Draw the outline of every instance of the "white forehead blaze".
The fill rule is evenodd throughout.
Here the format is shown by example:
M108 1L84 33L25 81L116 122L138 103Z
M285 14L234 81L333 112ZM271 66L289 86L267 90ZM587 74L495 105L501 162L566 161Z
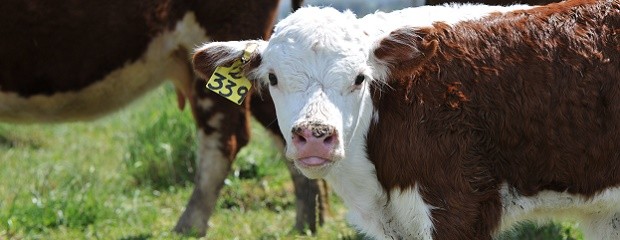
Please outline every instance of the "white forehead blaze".
M356 16L350 12L341 13L334 9L328 8L323 9L312 7L300 9L294 14L277 24L274 33L262 55L261 66L257 70L259 75L263 80L267 80L266 76L270 73L275 74L278 79L278 89L289 92L304 91L315 86L326 89L336 89L340 87L340 91L346 91L346 85L352 85L356 76L361 73L368 73L367 61L370 46L368 37L357 23Z

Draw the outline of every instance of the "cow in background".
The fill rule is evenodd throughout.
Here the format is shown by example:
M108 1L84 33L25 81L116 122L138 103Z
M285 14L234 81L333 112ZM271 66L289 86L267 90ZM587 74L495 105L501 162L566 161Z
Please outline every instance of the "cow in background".
M185 210L174 229L179 232L195 232L204 235L222 185L240 148L247 144L250 136L249 119L253 116L275 134L279 135L272 104L268 96L261 98L250 96L240 107L206 90L204 81L195 79L189 59L192 48L206 41L223 41L243 39L267 39L271 32L279 0L234 1L226 0L201 1L197 0L172 1L168 0L55 1L35 0L7 0L0 2L0 87L0 121L12 123L47 123L91 120L117 110L168 80L173 82L178 95L179 106L183 108L188 102L196 121L198 141L198 166L194 190ZM314 202L317 195L322 199L317 181L306 179L296 171L291 171L295 187L297 210L296 228L300 230L307 226L314 231L316 227L315 219L322 221L324 204ZM294 0L293 6L299 6L302 1Z

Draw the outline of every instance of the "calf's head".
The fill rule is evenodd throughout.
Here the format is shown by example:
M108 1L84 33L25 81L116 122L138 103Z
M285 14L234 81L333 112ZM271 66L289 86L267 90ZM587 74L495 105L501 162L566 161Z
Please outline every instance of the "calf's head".
M422 30L414 28L404 28L388 34L371 34L378 32L364 25L350 12L341 13L331 8L308 7L299 10L277 24L274 33L269 41L213 42L198 48L194 56L194 67L198 74L207 80L216 66L228 65L240 58L248 44L258 44L258 48L244 66L245 75L258 85L268 87L276 109L279 125L287 143L286 156L309 178L319 178L331 174L338 174L336 169L342 162L365 158L365 136L374 114L378 117L373 105L370 92L372 88L389 88L388 78L414 70L421 61L434 53L438 42L424 40L419 34Z

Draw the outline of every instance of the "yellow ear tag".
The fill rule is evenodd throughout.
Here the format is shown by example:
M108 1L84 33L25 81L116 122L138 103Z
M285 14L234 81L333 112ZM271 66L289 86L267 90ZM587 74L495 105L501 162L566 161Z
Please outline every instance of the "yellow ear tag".
M207 83L206 88L239 105L241 104L251 88L251 82L243 75L242 68L243 64L241 60L237 60L229 67L225 67L221 66L217 67Z
M247 44L241 59L237 60L229 67L218 66L215 70L213 75L212 75L207 83L206 88L218 94L239 105L242 103L251 88L251 83L243 74L242 66L249 61L251 55L257 48L258 44L253 42Z

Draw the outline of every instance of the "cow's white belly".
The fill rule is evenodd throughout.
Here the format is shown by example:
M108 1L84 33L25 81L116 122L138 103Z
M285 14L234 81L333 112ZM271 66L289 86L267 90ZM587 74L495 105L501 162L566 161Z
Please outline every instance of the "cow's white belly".
M586 198L581 196L570 194L565 192L543 191L533 196L523 196L517 193L509 187L505 185L500 190L503 208L502 220L500 231L509 230L518 222L528 220L543 223L552 220L577 220L580 228L584 231L585 239L620 239L620 188L610 188L590 198Z
M198 26L193 13L188 13L175 27L173 31L167 31L154 38L141 58L109 73L101 80L79 91L64 92L51 95L36 95L26 98L10 92L0 92L0 121L29 123L42 122L55 122L88 120L99 117L122 107L156 87L166 80L172 80L177 87L186 89L191 87L192 75L188 52L198 44L208 40L206 32ZM105 51L105 49L96 49L96 51Z

